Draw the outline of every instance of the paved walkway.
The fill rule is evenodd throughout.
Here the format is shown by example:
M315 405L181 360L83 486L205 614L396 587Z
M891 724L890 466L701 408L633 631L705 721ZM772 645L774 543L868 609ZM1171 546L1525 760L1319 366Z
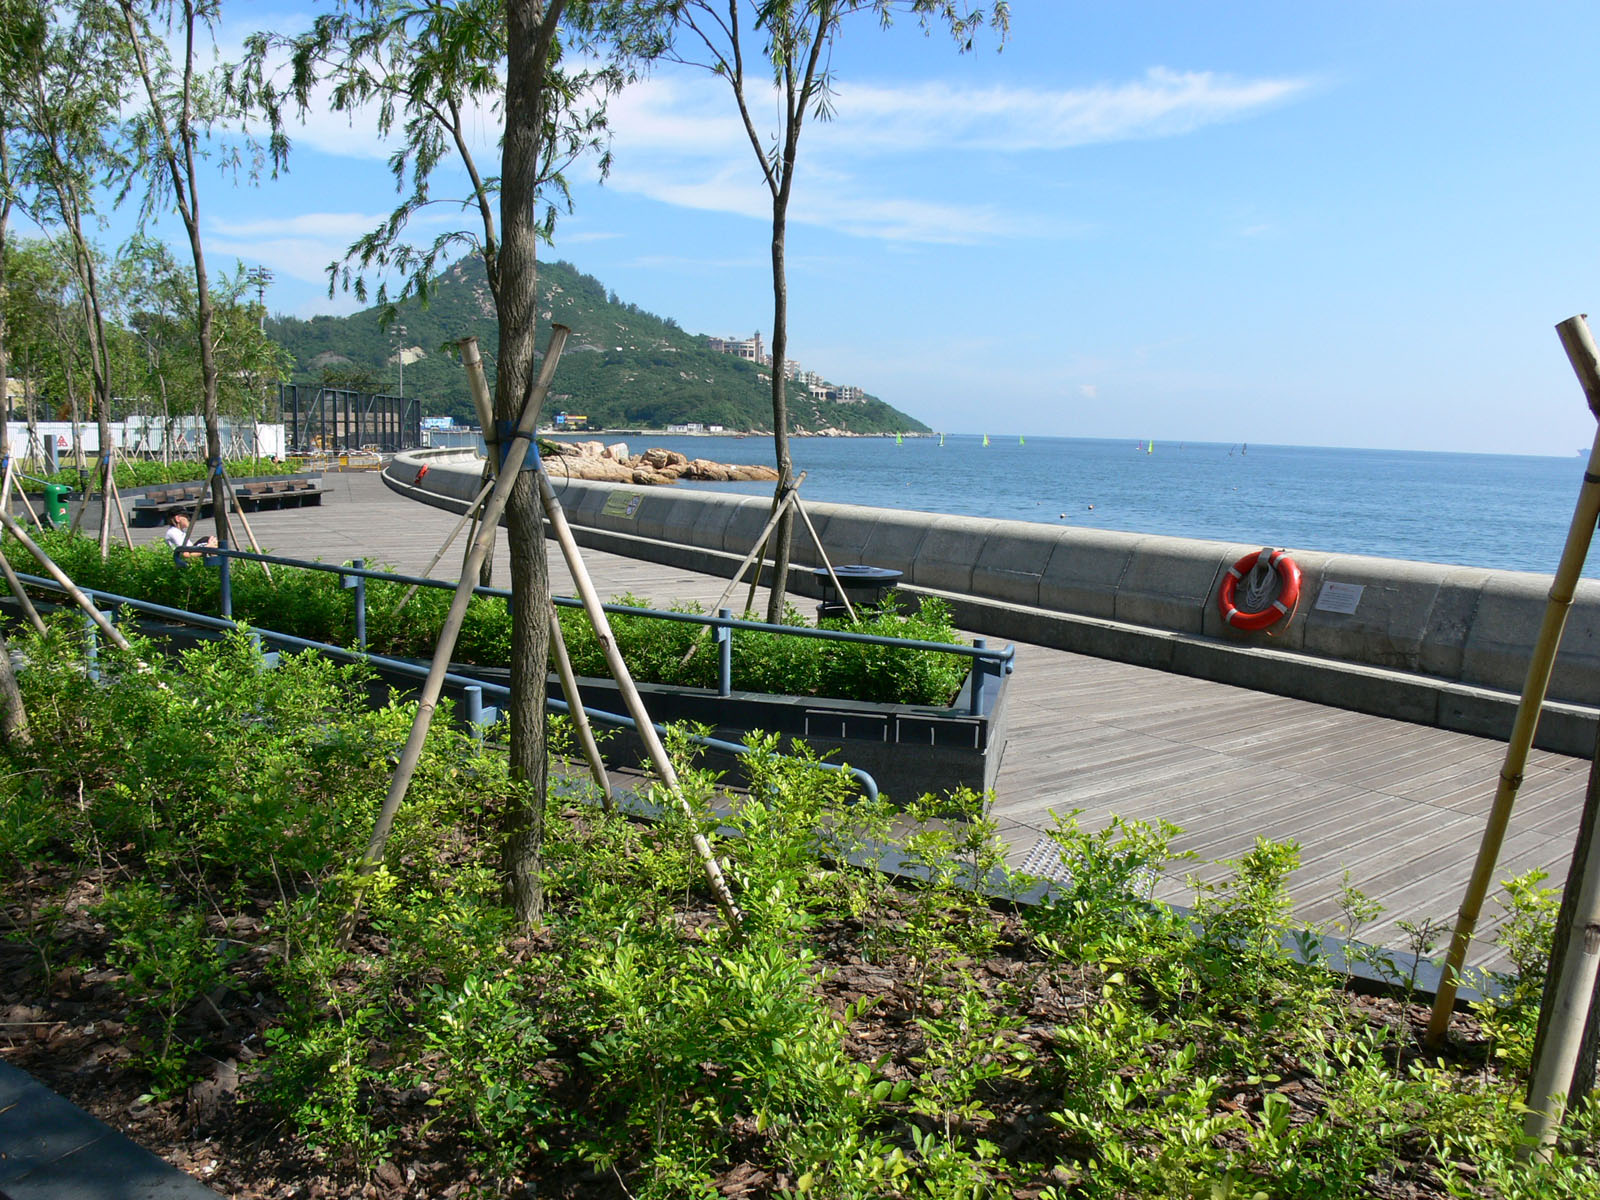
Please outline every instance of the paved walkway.
M1205 879L1222 873L1213 860L1239 857L1261 836L1299 842L1303 863L1291 882L1301 920L1334 920L1343 873L1387 910L1367 939L1402 947L1397 921L1454 920L1505 749L1502 743L1036 646L1018 645L1018 669L1009 683L1010 740L998 777L993 813L1018 862L1061 814L1080 808L1085 825L1102 827L1112 816L1166 818L1185 828L1176 846L1201 856L1192 870ZM328 475L331 491L322 507L251 515L257 535L273 553L338 561L358 556L410 573L422 572L457 518L399 498L374 474ZM1587 760L1534 751L1498 872L1498 879L1541 867L1559 883L1572 850L1588 768ZM603 596L629 592L658 601L695 600L710 606L726 584L723 579L588 551L584 558ZM571 595L572 580L553 543L549 543L553 590ZM433 574L454 579L460 564L460 541ZM1182 902L1190 894L1181 877L1163 882L1162 895ZM496 549L495 582L508 580L508 560L502 535ZM1483 929L1491 930L1500 913L1491 899ZM136 541L159 538L160 530L135 530Z

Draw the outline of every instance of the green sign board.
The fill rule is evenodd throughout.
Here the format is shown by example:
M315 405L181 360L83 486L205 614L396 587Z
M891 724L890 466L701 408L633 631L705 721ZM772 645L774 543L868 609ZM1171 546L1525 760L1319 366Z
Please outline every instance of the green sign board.
M605 515L621 517L631 520L635 518L639 507L644 497L642 493L622 491L617 491L608 496L602 510Z

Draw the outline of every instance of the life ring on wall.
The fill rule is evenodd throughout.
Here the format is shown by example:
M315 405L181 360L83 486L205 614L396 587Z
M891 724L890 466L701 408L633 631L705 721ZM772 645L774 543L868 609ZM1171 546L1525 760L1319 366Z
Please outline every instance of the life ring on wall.
M1248 631L1264 630L1292 613L1298 602L1301 586L1301 570L1286 551L1265 548L1242 557L1229 568L1222 582L1218 598L1218 609L1224 621L1236 628ZM1248 576L1252 576L1246 585L1244 603L1262 603L1260 609L1240 609L1236 603L1237 587ZM1269 588L1277 582L1276 596L1268 601ZM1259 564L1264 565L1264 570L1254 576Z

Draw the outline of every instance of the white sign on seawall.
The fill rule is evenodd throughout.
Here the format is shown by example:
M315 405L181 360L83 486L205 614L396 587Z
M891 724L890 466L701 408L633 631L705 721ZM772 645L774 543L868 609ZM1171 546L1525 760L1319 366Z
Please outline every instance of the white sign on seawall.
M1326 581L1321 588L1314 606L1315 610L1352 615L1356 612L1364 591L1364 585L1340 582Z

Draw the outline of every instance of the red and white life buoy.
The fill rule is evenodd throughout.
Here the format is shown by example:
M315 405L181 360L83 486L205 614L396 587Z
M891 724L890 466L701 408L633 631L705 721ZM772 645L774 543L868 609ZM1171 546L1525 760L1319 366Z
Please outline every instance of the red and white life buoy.
M1301 571L1286 551L1263 549L1240 558L1228 570L1222 582L1218 598L1218 609L1224 621L1238 629L1249 631L1264 630L1291 613L1297 605L1301 587ZM1267 556L1265 578L1255 580L1256 588L1247 587L1246 591L1262 590L1274 576L1278 580L1277 596L1258 610L1242 610L1236 606L1236 596L1239 583L1257 567L1263 555Z

